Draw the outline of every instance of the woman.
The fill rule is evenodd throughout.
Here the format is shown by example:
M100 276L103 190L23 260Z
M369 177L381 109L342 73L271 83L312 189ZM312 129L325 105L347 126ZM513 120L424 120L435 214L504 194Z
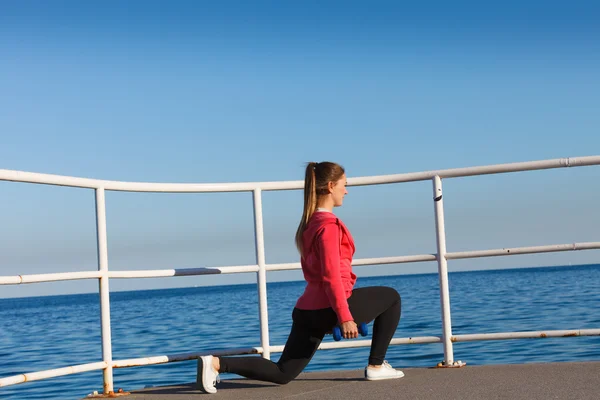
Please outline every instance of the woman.
M233 373L252 379L280 384L286 384L298 376L308 364L326 334L338 325L344 338L348 339L358 337L357 323L374 321L372 341L368 364L365 370L365 379L370 380L392 379L404 376L402 372L394 369L383 360L400 318L401 300L397 291L387 287L369 287L354 289L356 276L352 271L351 262L355 249L352 236L342 221L333 214L333 208L341 206L347 193L345 172L342 166L331 162L311 163L306 167L304 193L304 210L295 238L296 244L301 256L301 265L307 285L304 292L297 302L292 314L293 321L291 331L279 361L275 362L257 356L235 357L225 357L203 356L199 380L206 393L216 393L216 383L219 372Z

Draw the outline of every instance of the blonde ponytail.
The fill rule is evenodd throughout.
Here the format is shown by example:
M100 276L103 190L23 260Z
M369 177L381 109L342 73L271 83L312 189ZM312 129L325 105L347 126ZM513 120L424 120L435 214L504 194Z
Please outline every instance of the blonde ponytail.
M308 222L315 211L317 203L316 182L316 167L317 163L313 162L308 162L305 173L304 196L304 205L302 217L295 236L296 246L301 255L303 252L303 234Z

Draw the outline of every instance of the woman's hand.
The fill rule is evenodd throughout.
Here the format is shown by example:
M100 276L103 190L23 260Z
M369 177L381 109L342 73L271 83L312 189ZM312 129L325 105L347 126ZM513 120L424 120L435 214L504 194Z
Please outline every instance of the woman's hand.
M353 321L346 321L340 325L340 329L342 334L342 337L346 339L350 339L357 338L358 336L358 331L356 323Z

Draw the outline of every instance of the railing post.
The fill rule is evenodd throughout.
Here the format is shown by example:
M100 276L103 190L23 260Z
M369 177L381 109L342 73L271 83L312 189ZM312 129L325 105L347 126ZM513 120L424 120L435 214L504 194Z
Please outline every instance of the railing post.
M268 316L267 290L266 277L266 267L264 241L264 236L261 193L261 189L255 188L253 193L255 232L255 239L257 262L259 269L257 273L257 282L258 288L261 343L263 350L262 358L270 359L269 329Z
M433 179L433 187L437 248L438 274L439 275L440 295L443 334L444 354L444 366L451 366L453 363L453 345L451 340L452 334L452 329L450 307L450 301L448 283L448 275L446 253L446 244L442 190L442 185L441 178L436 175Z
M101 315L101 335L103 360L108 366L103 370L104 394L114 393L113 381L112 351L110 310L109 287L107 239L106 220L105 191L103 187L96 188L96 205L97 235L98 269L102 274L99 280L100 303Z

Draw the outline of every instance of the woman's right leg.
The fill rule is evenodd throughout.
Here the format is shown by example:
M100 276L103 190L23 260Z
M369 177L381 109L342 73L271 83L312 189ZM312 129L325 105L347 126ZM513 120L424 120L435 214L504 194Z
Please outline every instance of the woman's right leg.
M254 356L240 357L219 357L220 367L218 371L232 373L252 379L280 384L286 384L298 376L309 363L325 335L326 330L318 326L311 325L311 321L302 317L308 312L294 310L292 328L280 359L277 363L263 358Z

